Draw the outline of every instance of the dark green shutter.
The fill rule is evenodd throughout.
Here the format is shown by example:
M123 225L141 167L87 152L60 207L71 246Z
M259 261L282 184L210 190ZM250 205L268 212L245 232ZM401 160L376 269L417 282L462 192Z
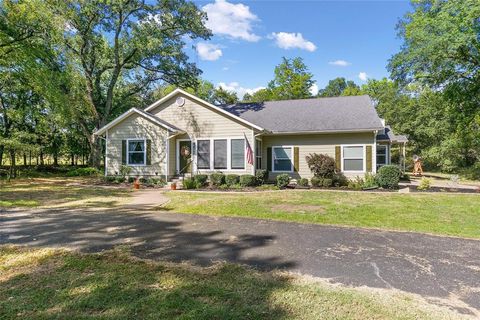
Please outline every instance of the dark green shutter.
M294 171L297 172L299 171L299 147L294 147Z
M368 172L372 172L372 147L373 146L369 145L367 146L366 147L366 171Z
M151 140L147 139L146 144L147 142L146 149L146 163L147 165L151 165Z
M341 146L335 146L335 159L336 169L339 173L341 170Z
M125 165L126 165L127 161L127 142L126 140L122 140L122 164Z
M267 149L267 171L271 172L272 170L272 149L273 148L269 147Z

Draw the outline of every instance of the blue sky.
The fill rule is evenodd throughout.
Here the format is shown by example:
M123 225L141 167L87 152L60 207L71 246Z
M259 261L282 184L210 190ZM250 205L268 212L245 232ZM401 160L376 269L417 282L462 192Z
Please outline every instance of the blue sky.
M196 2L209 16L208 27L213 30L214 36L208 41L196 41L196 50L188 50L191 60L195 61L204 72L202 77L217 85L236 91L240 94L263 87L272 79L274 66L281 62L282 57L302 57L314 76L318 88L323 88L331 79L341 76L361 84L368 78L381 78L389 75L386 66L389 58L400 49L401 40L397 38L395 27L398 21L410 8L409 1L288 1L272 0L254 1L213 0Z

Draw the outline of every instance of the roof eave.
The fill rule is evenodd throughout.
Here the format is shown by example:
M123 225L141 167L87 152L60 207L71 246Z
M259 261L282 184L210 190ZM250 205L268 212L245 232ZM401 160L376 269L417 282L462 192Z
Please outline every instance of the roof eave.
M304 131L270 131L265 134L272 135L292 135L313 134L321 134L342 133L357 133L368 132L372 132L383 129L383 127L379 127L377 128L353 129L349 129L335 130L336 129L328 130Z

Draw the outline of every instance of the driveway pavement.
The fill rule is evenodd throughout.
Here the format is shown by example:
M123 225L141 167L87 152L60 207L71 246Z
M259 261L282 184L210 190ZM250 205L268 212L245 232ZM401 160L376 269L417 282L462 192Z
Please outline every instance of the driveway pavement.
M138 257L175 261L188 261L201 265L208 265L215 261L227 261L251 265L263 269L284 269L327 279L331 282L354 286L395 289L418 294L435 303L452 302L459 312L480 317L480 241L409 233L394 232L238 218L225 218L180 214L163 211L140 211L125 207L121 209L38 209L34 210L14 209L0 209L0 244L12 244L74 248L86 252L97 252L122 244L131 245L133 253Z

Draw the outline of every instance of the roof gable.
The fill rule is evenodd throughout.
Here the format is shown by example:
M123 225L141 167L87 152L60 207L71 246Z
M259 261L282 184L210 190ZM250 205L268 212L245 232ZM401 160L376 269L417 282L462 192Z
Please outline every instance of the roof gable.
M142 110L136 108L132 108L127 111L101 128L94 132L95 135L101 135L109 129L115 126L133 114L137 114L147 119L171 132L179 132L183 131L174 126L155 116Z
M264 130L262 127L252 122L242 118L234 114L229 112L218 106L212 104L204 100L181 89L177 88L169 94L145 108L144 112L150 112L164 103L178 95L183 95L196 102L200 105L214 110L215 111L228 118L233 119L249 127L262 131Z

